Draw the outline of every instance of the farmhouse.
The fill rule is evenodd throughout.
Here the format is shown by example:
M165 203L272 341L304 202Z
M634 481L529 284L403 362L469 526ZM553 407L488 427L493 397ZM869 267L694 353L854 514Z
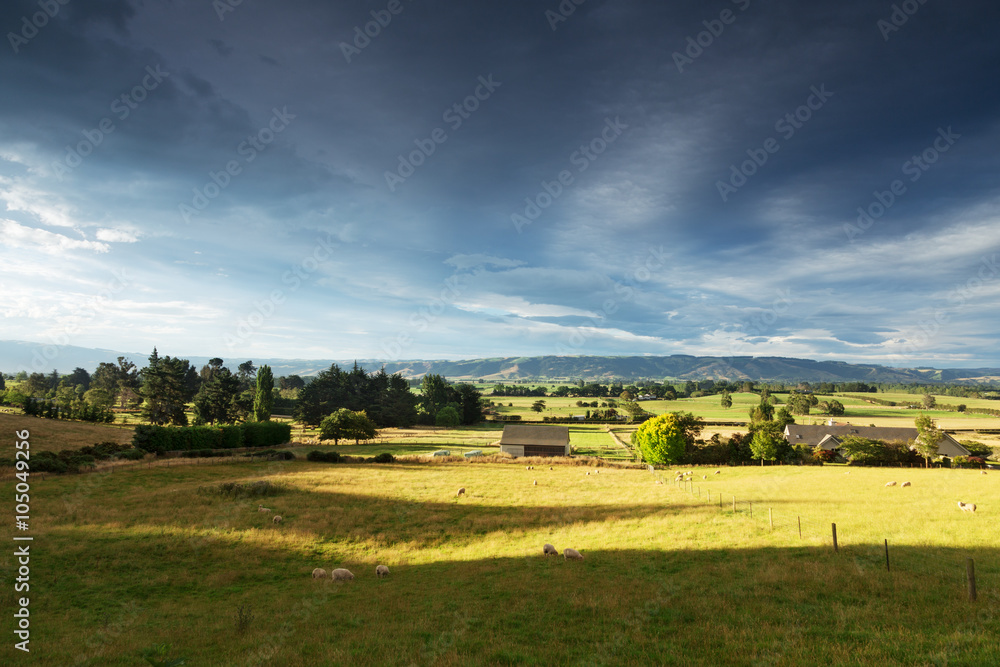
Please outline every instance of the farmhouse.
M504 428L500 442L501 452L507 452L515 457L526 456L569 456L570 452L569 435L569 428L565 426L514 424L506 424Z
M784 432L786 440L792 445L803 444L827 450L838 450L844 437L853 436L890 442L894 441L907 442L918 438L917 428L893 427L868 427L849 425L807 425L791 424L786 427ZM939 455L948 457L961 456L969 456L969 451L948 434L944 434L944 438L939 444Z

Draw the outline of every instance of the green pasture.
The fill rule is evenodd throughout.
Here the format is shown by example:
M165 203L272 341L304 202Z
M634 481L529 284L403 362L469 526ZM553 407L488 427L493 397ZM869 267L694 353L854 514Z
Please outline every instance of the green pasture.
M142 650L166 643L166 658L185 658L188 665L434 665L562 664L770 665L829 664L987 665L1000 663L1000 537L995 529L1000 496L995 478L972 471L899 469L760 467L695 469L690 491L673 483L674 473L565 465L525 467L493 463L313 464L301 460L54 477L32 484L31 654L15 652L9 639L0 651L4 665L144 665ZM284 491L262 499L221 496L220 483L263 481L279 484ZM580 562L541 556L544 543L578 549L586 558ZM351 569L356 579L342 583L310 577L314 567ZM970 603L966 587L966 558L975 558L979 600ZM959 512L955 501L977 502L976 514ZM381 581L373 574L377 564L387 564L392 574ZM0 561L9 573L16 565L10 548ZM840 551L833 552L830 528L837 522ZM5 610L14 608L13 586L3 593ZM886 572L883 541L888 540L892 568ZM0 493L13 498L13 482L3 482ZM913 486L886 488L884 482L905 480Z

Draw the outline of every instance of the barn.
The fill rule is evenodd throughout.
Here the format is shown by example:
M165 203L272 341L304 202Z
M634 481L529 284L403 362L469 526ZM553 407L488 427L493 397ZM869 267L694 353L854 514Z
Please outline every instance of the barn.
M501 452L506 452L515 457L528 456L570 456L569 428L565 426L516 424L506 424L504 428L500 442Z

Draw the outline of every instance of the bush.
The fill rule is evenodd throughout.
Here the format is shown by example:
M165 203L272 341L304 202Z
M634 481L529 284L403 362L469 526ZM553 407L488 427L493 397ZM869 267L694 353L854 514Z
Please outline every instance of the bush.
M817 449L813 455L818 461L825 463L833 463L838 457L836 450L829 450Z
M338 452L332 451L326 452L319 450L312 450L307 455L306 459L309 461L317 462L338 463L342 461L343 457Z
M249 452L244 454L245 457L261 457L270 460L293 460L297 457L291 451L283 450L268 449L261 451Z
M199 487L198 491L202 493L222 495L233 499L250 498L260 498L279 495L287 490L285 485L267 480L260 480L252 482L226 482L210 487Z
M141 449L133 448L125 451L120 454L119 457L121 459L133 461L140 460L144 458L148 452Z
M373 458L373 462L378 463L393 463L395 460L394 456L390 453L384 452L377 455Z
M51 452L38 452L32 456L30 463L30 472L37 472L64 473L69 471L69 465L55 454Z

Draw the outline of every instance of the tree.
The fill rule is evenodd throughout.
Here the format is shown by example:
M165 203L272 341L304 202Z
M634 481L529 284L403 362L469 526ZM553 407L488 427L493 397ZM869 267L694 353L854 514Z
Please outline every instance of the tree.
M279 389L283 391L290 390L300 390L305 387L305 382L299 375L292 375L290 376L283 376L278 379L278 383Z
M782 430L782 428L778 422L766 422L757 425L754 431L752 439L750 443L750 448L754 458L764 460L775 460L778 454L779 448L785 440Z
M85 391L90 388L91 377L87 370L80 367L78 367L66 378L71 386L83 385Z
M531 410L537 413L540 413L544 411L546 405L544 400L537 400L531 405Z
M777 410L774 415L773 422L779 425L780 428L783 429L790 424L794 424L795 420L790 411L787 408L783 407Z
M921 413L915 420L915 425L918 431L918 436L913 444L914 448L925 460L925 467L929 467L930 459L937 456L940 442L944 439L944 433L936 427L935 421L928 416Z
M184 411L185 405L193 397L188 384L190 373L197 379L197 374L187 361L168 356L160 358L155 347L149 358L148 366L140 372L142 383L140 392L143 399L142 418L155 425L161 425L171 423L177 425L187 425L187 417Z
M213 424L217 422L225 424L234 423L238 418L240 410L236 402L240 391L240 381L225 366L220 366L206 376L211 378L203 384L194 398L194 413L199 423L206 423Z
M433 374L428 374L423 377L421 384L421 404L427 414L433 418L437 413L441 409L451 401L448 390L449 388L447 383L441 375Z
M476 387L470 384L463 383L455 386L454 390L457 394L458 403L460 403L461 423L467 425L477 424L483 420L483 416L482 395Z
M936 403L936 399L933 395L929 394L924 394L922 398L922 404L925 409L931 409L935 407Z
M446 406L437 411L435 418L435 425L442 427L453 427L459 425L461 418L456 408L452 406Z
M727 409L732 407L733 402L731 396L728 392L724 392L721 397L720 403L723 408Z
M253 406L253 421L260 422L269 421L273 406L273 396L274 380L272 372L268 365L263 365L257 372L255 391Z
M804 394L792 394L787 401L787 405L792 414L801 415L806 415L810 413L811 404L809 397Z
M638 449L644 461L653 464L670 464L678 462L683 458L688 448L693 446L695 440L703 428L700 418L696 418L690 413L680 413L670 412L646 421L633 433L631 441Z
M335 445L339 444L339 439L355 439L356 444L363 440L374 438L377 432L375 424L370 420L364 411L352 411L345 408L340 408L335 412L323 418L320 424L320 441L334 439Z

